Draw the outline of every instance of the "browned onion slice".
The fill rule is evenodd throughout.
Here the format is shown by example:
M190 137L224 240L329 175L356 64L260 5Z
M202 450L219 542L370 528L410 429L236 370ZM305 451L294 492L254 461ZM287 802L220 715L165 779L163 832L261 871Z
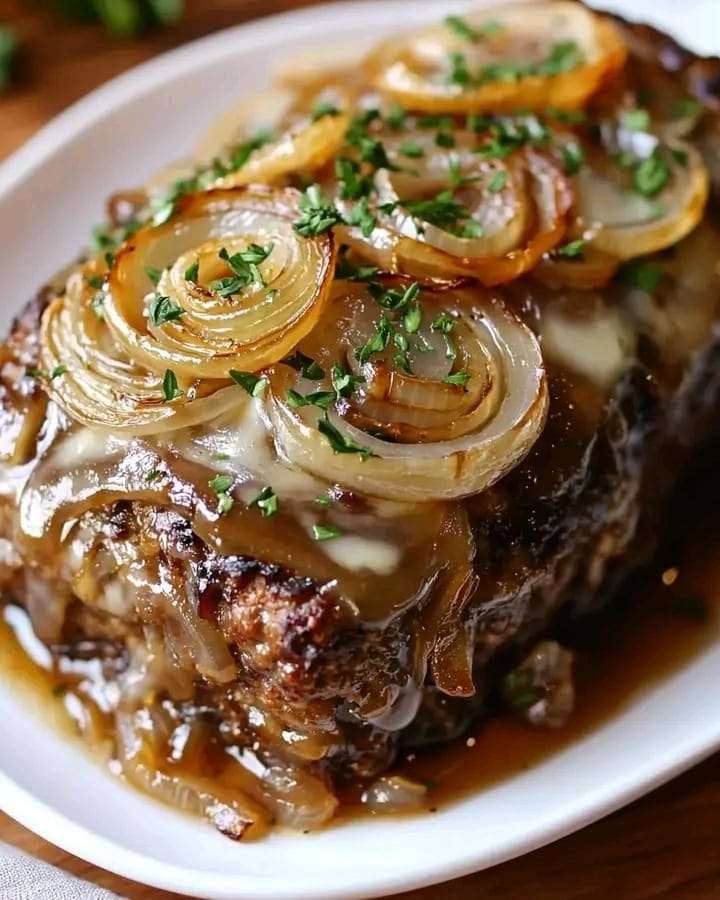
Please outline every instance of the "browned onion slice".
M416 206L409 211L395 189L390 173L380 169L376 177L380 204L396 204L391 213L380 216L378 225L369 236L363 235L360 227L343 228L340 238L358 254L387 272L397 272L420 279L455 276L474 277L488 287L510 281L533 268L541 258L562 240L572 199L570 187L555 161L545 154L526 146L505 163L494 161L484 168L477 163L477 171L485 171L476 187L468 187L465 196L475 212L471 219L484 230L479 237L465 237L423 221ZM505 173L501 189L492 191L488 188L496 173Z
M41 364L49 378L44 382L50 395L72 419L97 428L139 434L153 434L202 423L234 408L242 399L234 388L217 381L199 382L195 377L181 382L184 401L167 403L163 391L163 377L134 363L115 341L104 320L103 294L90 287L84 274L77 271L69 278L64 295L51 302L43 317L41 335ZM64 368L63 375L51 376Z
M423 340L431 350L411 350L412 361L424 374L390 373L390 345L360 367L366 381L326 412L289 402L288 389L304 394L321 386L309 384L285 366L275 369L266 398L267 415L279 454L298 467L372 496L411 501L428 501L453 498L482 491L509 470L527 453L543 427L547 405L547 391L540 350L532 333L493 296L481 290L446 291L434 296L425 291L421 304L424 323L409 342ZM327 375L336 363L352 372L357 364L356 350L362 335L368 336L374 301L364 289L348 289L333 301L318 330L299 348L320 363ZM453 360L431 326L445 316L452 321ZM326 416L329 427L342 436L333 443L319 429ZM364 452L336 452L340 440Z
M674 140L655 148L653 152L659 155L660 163L668 168L667 185L646 197L633 189L631 174L622 170L615 162L602 158L600 154L589 154L586 162L576 175L579 225L593 248L602 253L624 260L656 252L673 244L685 237L702 219L709 192L708 174L700 154L689 144Z
M297 192L290 189L276 191L258 186L244 190L215 191L183 198L173 219L160 227L142 229L119 251L109 279L110 290L105 306L105 317L114 337L134 361L160 374L169 369L187 378L226 379L229 370L255 371L282 358L317 322L326 298L334 266L334 246L329 234L303 239L293 231L293 221L298 217ZM268 249L267 258L256 266L260 277L224 296L216 288L223 278L232 280L233 270L222 258L248 250L254 244ZM156 325L148 316L154 288L147 274L148 267L163 271L157 290L181 313ZM197 281L186 276L193 265L198 264Z
M597 15L580 4L569 2L514 4L471 12L463 18L478 36L472 41L445 25L427 27L384 42L367 58L366 67L378 89L411 109L434 113L450 113L508 111L522 109L579 108L611 74L622 67L626 56L625 46L617 30L608 19ZM453 78L452 54L461 54L466 76ZM563 46L572 50L563 64L557 64L557 55Z

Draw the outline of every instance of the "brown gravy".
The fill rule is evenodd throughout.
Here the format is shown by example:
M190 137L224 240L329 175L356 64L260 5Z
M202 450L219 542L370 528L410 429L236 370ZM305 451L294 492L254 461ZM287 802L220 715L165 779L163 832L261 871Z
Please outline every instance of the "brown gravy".
M720 528L701 536L697 534L673 561L654 564L632 587L630 602L623 612L591 623L591 636L578 641L575 647L577 700L575 713L564 727L554 730L535 729L506 714L483 720L464 738L434 750L407 755L398 762L394 771L428 786L427 805L432 812L469 792L476 791L530 767L601 725L642 691L647 690L684 665L720 634ZM26 615L16 607L5 607L0 618L0 659L4 678L12 679L21 691L30 691L35 709L55 726L74 736L77 730L63 700L65 678L52 672L25 651L42 653L42 646L32 634ZM365 811L359 801L359 789L344 794L341 820Z

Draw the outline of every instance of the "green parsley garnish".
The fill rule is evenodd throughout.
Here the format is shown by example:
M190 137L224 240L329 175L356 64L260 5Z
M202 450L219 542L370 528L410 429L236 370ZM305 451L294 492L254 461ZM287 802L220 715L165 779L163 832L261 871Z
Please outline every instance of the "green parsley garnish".
M214 491L218 499L218 513L224 514L230 511L234 505L234 501L229 493L234 481L234 476L227 474L217 474L209 483L210 488Z
M331 380L332 386L337 398L347 398L353 393L355 386L365 382L365 378L351 373L346 367L340 364L334 364L331 370Z
M296 350L293 354L281 360L281 362L293 368L301 373L306 378L310 380L321 380L325 375L324 370L311 358Z
M314 497L314 502L321 506L326 507L331 506L333 502L333 498L326 493L315 498Z
M97 290L102 289L104 282L103 277L95 275L91 276L86 276L86 282L93 288Z
M328 409L335 399L335 395L334 391L330 391L320 390L304 395L292 389L287 391L286 398L289 405L293 408L298 408L306 406L316 406L322 409Z
M184 277L185 280L193 283L197 283L199 275L199 261L197 260L192 264L185 270Z
M313 536L316 541L324 541L339 537L342 533L339 529L333 526L314 524L313 527Z
M422 319L422 312L419 303L412 303L408 308L403 317L403 326L406 332L410 334L417 333L420 327Z
M654 196L662 190L668 182L670 173L667 164L656 151L649 157L640 163L635 171L634 178L634 185L637 191L644 196L649 197Z
M274 139L274 134L268 129L259 130L252 138L236 147L232 152L230 158L229 171L235 171L241 168L248 160L253 153Z
M379 269L374 266L355 266L347 260L346 252L341 252L336 267L335 278L362 282L366 282L370 281L377 276Z
M339 155L335 160L334 166L335 174L339 182L339 192L342 199L358 200L369 194L372 186L372 179L368 176L360 176L360 166L358 162Z
M293 227L296 232L302 236L307 237L315 236L328 231L335 225L342 223L342 217L339 211L333 206L327 203L318 184L313 184L307 188L299 204L302 214L300 218L294 222Z
M443 334L447 335L453 330L455 322L453 317L447 313L441 313L431 324L431 331L437 331Z
M560 151L563 167L566 174L573 175L579 171L585 160L584 152L581 146L576 143L567 143L562 145Z
M413 215L444 230L450 230L457 225L458 221L469 217L468 212L463 205L457 202L454 198L452 191L446 190L436 195L435 199L427 200L401 200L400 203Z
M164 375L162 389L165 402L171 402L177 399L183 395L183 391L179 389L177 379L175 374L172 370L167 369Z
M230 377L248 393L251 397L257 397L262 393L269 383L267 377L263 376L259 376L253 373L240 371L232 369L228 372Z
M425 150L422 144L413 140L407 140L398 146L398 154L411 158L420 158L425 154Z
M360 347L355 350L355 356L360 364L366 363L372 355L379 353L385 350L388 344L393 331L392 325L388 317L384 314L375 322L375 333Z
M176 205L176 201L172 200L168 200L160 205L153 214L151 221L153 226L158 227L169 221L175 211Z
M583 251L587 243L586 239L577 239L567 243L564 245L557 248L554 252L556 256L569 259L583 259Z
M448 82L459 85L464 88L470 87L472 79L468 66L468 62L466 57L463 53L457 52L451 52L448 57L450 65L450 70L448 76Z
M66 364L58 364L49 372L31 367L26 368L26 375L36 378L42 379L47 381L51 381L65 374L69 370Z
M154 468L150 470L147 474L145 479L147 483L151 483L158 479L161 474L159 470Z
M436 134L435 141L437 146L445 148L453 148L456 143L454 136L450 131L441 130Z
M234 275L218 279L209 283L209 289L223 297L227 297L238 293L244 288L253 283L264 287L264 280L257 266L270 255L274 245L271 243L264 247L253 243L248 246L245 250L237 252L230 256L224 247L220 250L218 255L220 259L227 263Z
M632 131L647 132L650 127L650 116L647 110L639 108L623 111L620 116L620 124L622 128Z
M444 18L444 23L461 39L473 42L477 41L480 36L479 32L465 19L456 15L449 15Z
M318 422L318 429L328 441L332 449L336 453L346 454L355 453L360 454L362 459L366 459L374 455L370 449L359 444L352 439L342 434L330 421L327 417L322 417Z
M313 122L315 122L322 118L327 116L334 117L340 115L341 111L336 105L329 101L319 101L313 108L311 118Z
M503 189L506 186L508 178L508 174L506 170L497 170L493 175L486 188L492 193L496 193Z
M678 118L693 117L699 114L702 110L702 104L695 98L688 97L680 99L674 102L671 107L671 114L673 118Z
M351 209L345 219L346 224L360 227L362 235L367 238L371 235L376 226L377 221L375 216L369 209L367 197L362 197Z
M151 295L148 306L148 310L150 322L155 326L160 326L168 322L177 320L183 315L184 311L179 305L169 297L161 295L155 293Z
M663 278L663 273L659 266L652 262L638 258L630 261L622 266L620 270L620 277L625 283L637 288L649 294L653 294L659 285Z
M248 504L249 507L256 506L259 508L263 517L269 517L275 515L278 511L278 500L277 495L273 492L272 487L266 486Z
M465 371L458 371L460 372L453 373L444 378L443 382L447 384L463 386L466 385L470 378L470 374Z
M392 130L401 130L405 124L407 113L403 107L396 103L393 103L385 117L385 120Z

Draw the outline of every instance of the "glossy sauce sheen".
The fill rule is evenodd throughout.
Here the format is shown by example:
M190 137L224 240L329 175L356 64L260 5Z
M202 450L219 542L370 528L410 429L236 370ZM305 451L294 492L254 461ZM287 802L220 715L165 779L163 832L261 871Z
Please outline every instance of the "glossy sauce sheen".
M428 786L426 806L431 812L467 794L518 774L599 727L643 691L649 689L686 664L720 634L720 528L703 536L700 529L677 556L663 558L629 588L612 613L586 622L575 634L577 696L576 709L566 725L558 729L533 728L508 714L499 714L476 724L465 737L441 748L402 756L392 771ZM50 657L33 636L26 616L16 607L6 607L0 626L0 656L4 670L22 691L31 691L35 708L55 726L70 735L77 730L69 713L73 708L65 692L69 683L68 676L46 667ZM204 770L223 782L224 751L210 739L202 755ZM340 818L368 814L360 802L361 783L341 794ZM78 675L92 679L92 662L72 665Z

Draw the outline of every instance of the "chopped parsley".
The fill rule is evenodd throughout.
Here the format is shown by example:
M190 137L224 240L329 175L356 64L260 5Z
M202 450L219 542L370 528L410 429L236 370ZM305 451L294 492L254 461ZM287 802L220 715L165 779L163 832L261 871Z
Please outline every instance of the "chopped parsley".
M253 373L240 371L232 369L228 373L232 379L246 391L250 396L255 397L259 396L267 386L269 382L266 376L259 376Z
M103 277L95 275L91 276L86 276L85 280L93 289L99 290L103 287L104 281Z
M468 67L468 62L466 57L463 53L457 52L451 52L448 57L450 65L450 70L448 76L449 82L465 88L469 87L472 81L472 77Z
M318 422L318 429L322 435L326 438L332 449L335 453L346 454L352 454L356 453L360 454L363 460L373 456L372 451L367 447L362 446L349 437L342 434L327 417L322 417Z
M65 374L69 370L66 364L58 364L49 372L30 367L26 369L26 374L31 377L42 379L47 381L51 381Z
M272 251L274 245L270 243L265 247L252 243L245 250L234 253L231 257L223 246L218 255L220 259L227 263L233 274L213 281L207 286L222 297L228 297L238 293L244 288L251 284L264 286L265 282L257 266L266 259Z
M650 127L650 116L647 110L640 108L626 110L621 113L620 118L620 123L621 127L629 131L642 132L647 132Z
M458 371L460 372L453 373L447 376L443 380L444 383L452 385L465 386L471 377L467 371Z
M398 146L398 153L409 158L419 158L425 155L425 150L423 145L416 141L412 140L407 140Z
M464 40L471 42L477 41L480 36L479 31L465 19L456 15L449 15L445 17L444 22L457 36Z
M179 388L176 375L172 370L167 369L164 376L162 386L163 396L165 402L172 402L183 396L183 391Z
M169 297L155 293L150 296L148 307L148 313L151 324L155 326L160 326L169 322L178 320L184 314L184 310L173 300Z
M343 533L337 527L333 526L314 524L313 527L313 536L316 541L324 541L339 537Z
M697 116L702 110L702 104L695 98L688 97L677 100L672 104L670 112L673 118L681 118Z
M567 243L564 245L559 247L555 250L553 255L568 259L582 259L584 249L587 243L586 239L577 239Z
M449 314L445 312L437 316L435 320L431 324L431 331L437 331L443 334L448 334L453 330L455 322L453 317Z
M403 128L405 124L407 116L407 112L403 107L396 103L391 105L384 119L392 130L399 130Z
M331 370L331 381L333 389L337 398L347 398L352 394L357 384L365 383L365 378L351 373L347 368L340 364L334 364Z
M324 117L335 117L341 114L340 110L336 105L329 101L319 101L313 108L311 117L311 121L315 122Z
M199 261L197 260L187 268L184 273L184 280L194 283L198 283L199 271Z
M670 174L668 165L656 151L649 157L641 162L636 169L634 175L634 185L637 191L644 196L649 197L655 196L666 186Z
M307 188L299 204L302 214L299 219L294 222L293 227L296 232L302 236L307 237L315 236L326 232L336 225L342 223L342 217L340 213L334 206L327 203L318 184L313 184Z
M259 508L263 517L269 517L275 515L278 511L278 498L270 486L266 486L249 502L248 506L251 507L255 506Z
M301 373L306 378L310 380L321 380L325 375L324 370L318 365L316 361L297 350L293 354L281 360L281 362L293 368Z
M574 175L580 170L585 160L584 152L581 146L576 143L565 143L560 149L561 159L564 171L568 175Z
M229 163L229 171L235 171L244 166L254 152L267 144L274 139L274 134L269 129L264 129L257 132L255 136L237 146L231 153Z
M366 282L370 281L377 276L379 269L374 266L355 266L347 260L347 248L342 249L336 267L335 274L336 278L362 282Z
M663 273L659 266L652 262L640 258L629 261L620 268L620 276L623 281L630 286L635 287L649 294L653 294L663 279Z
M336 396L334 391L320 390L303 395L293 389L287 391L286 398L289 405L293 408L298 408L306 406L315 406L322 409L328 409L330 405L334 402Z
M346 224L359 227L363 236L367 238L371 235L376 226L377 222L375 215L369 209L367 197L362 197L353 207L345 218Z
M400 204L408 210L412 215L440 228L449 231L457 225L458 221L469 217L468 212L464 206L455 200L452 191L446 190L437 194L435 198L428 200L401 200Z
M321 506L326 507L331 506L333 502L333 498L327 493L314 498L314 502Z
M342 156L337 156L334 165L335 174L339 182L339 191L341 199L357 200L369 194L372 186L372 178L360 174L360 166L358 162Z
M233 484L234 480L233 476L228 474L219 474L209 481L209 486L217 496L218 502L218 513L224 514L230 511L234 505L234 501L229 492Z
M492 193L496 193L502 190L506 186L508 178L507 170L497 170L492 176L486 188Z
M153 226L158 227L169 221L175 211L176 205L176 200L168 200L158 206L153 215L151 221Z
M355 356L360 364L366 363L370 358L373 355L384 351L388 345L393 331L393 328L389 318L384 314L375 322L375 333L360 347L355 350Z
M415 302L410 305L404 315L403 320L403 326L406 332L410 334L415 334L419 330L422 319L422 312L419 304Z

